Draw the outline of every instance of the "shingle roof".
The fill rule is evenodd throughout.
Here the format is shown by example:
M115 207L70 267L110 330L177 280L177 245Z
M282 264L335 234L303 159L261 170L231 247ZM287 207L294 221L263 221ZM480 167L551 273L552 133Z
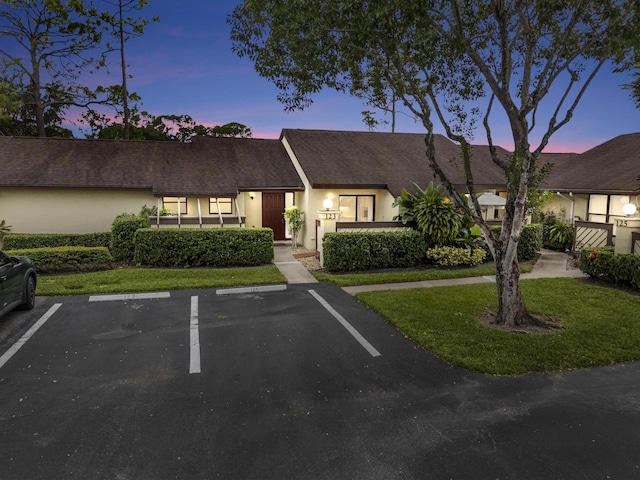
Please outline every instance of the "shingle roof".
M224 138L196 138L190 143L44 138L0 137L0 187L107 188L132 189L151 189L155 195L183 195L224 196L235 195L240 190L287 189L296 190L303 189L303 185L282 144L277 140Z
M554 159L555 166L550 175L544 182L544 187L553 190L578 193L640 194L640 133L622 135L617 137L578 155L559 155Z
M405 188L412 191L412 182L424 187L431 181L438 183L426 159L425 134L336 131L284 129L282 135L290 145L313 188L386 188L395 197ZM473 150L474 180L477 186L487 188L505 186L505 175L491 160L488 146L474 146ZM459 147L441 135L435 137L436 153L445 172L455 184L461 186L465 184ZM508 155L507 151L499 148L500 155Z

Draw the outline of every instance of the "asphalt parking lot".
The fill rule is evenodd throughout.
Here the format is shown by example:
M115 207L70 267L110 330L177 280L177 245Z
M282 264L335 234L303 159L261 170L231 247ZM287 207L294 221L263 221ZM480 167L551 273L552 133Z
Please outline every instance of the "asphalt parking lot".
M15 312L0 320L0 330L8 322L19 326L17 334L0 336L0 479L47 479L70 478L115 479L526 479L640 478L640 365L632 364L551 375L491 377L457 369L421 350L343 290L328 284L299 284L262 289L159 292L146 296L40 298L34 312Z

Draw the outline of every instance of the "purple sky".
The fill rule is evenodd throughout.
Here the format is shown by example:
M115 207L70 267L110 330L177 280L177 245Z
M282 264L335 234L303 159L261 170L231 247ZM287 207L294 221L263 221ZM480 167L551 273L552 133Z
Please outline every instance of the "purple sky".
M247 125L252 129L254 137L277 138L283 128L353 130L366 131L360 112L369 109L362 101L331 91L324 92L316 97L313 105L301 112L285 112L276 98L278 90L265 79L259 77L249 59L241 59L231 52L227 17L240 0L150 0L150 5L143 12L144 16L159 15L160 22L148 26L144 36L133 39L127 44L127 57L130 75L129 90L137 92L142 98L142 108L155 115L168 114L189 114L198 122L209 125L237 122ZM612 75L607 72L602 73L591 86L571 122L556 134L545 151L583 151L621 134L638 131L640 114L620 85L629 82L628 75ZM423 133L425 128L408 116L398 115L396 131ZM508 130L493 126L494 140L509 149ZM112 80L101 78L96 83L118 83L118 65L114 64ZM487 143L479 130L476 143ZM387 125L381 131L391 131Z

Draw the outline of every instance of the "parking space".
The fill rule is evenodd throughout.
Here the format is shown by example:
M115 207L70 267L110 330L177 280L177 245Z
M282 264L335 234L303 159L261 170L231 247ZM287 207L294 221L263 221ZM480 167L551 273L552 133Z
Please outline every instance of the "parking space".
M1 442L8 445L0 454L0 461L14 478L61 477L100 470L120 471L133 449L154 457L157 451L182 451L175 457L192 458L195 438L209 437L213 427L219 436L241 425L252 425L248 431L266 429L276 435L273 422L288 417L307 421L319 402L323 406L333 396L350 390L348 378L372 366L381 354L339 311L341 305L331 306L322 287L291 286L285 289L208 290L120 296L50 298L44 312L16 342L0 350L0 408L3 412ZM162 478L161 467L151 464L137 471L140 478ZM246 448L244 435L225 442L229 452ZM48 461L35 465L29 461L34 451ZM343 294L342 301L358 304L349 295ZM365 315L354 322L363 322L369 313L363 308ZM172 469L180 467L167 457Z
M414 479L433 478L636 478L638 469L635 425L640 422L638 364L557 375L538 375L515 378L483 376L455 368L421 350L348 294L335 286L320 283L269 289L179 291L148 296L40 298L32 319L13 342L0 342L0 354L5 360L0 370L0 478L191 479L305 478L310 479Z

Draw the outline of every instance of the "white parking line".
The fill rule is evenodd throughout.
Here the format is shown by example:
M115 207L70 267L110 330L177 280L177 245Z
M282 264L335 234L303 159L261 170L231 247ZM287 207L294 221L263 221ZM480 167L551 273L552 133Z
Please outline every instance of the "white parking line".
M170 298L170 292L150 292L148 293L136 293L124 294L102 295L93 295L89 297L89 302L125 300L151 299Z
M200 349L199 332L198 309L198 296L192 296L191 299L190 328L190 362L189 373L194 374L201 373Z
M18 340L15 344L0 357L0 367L1 369L37 331L60 307L62 303L56 303Z
M341 324L373 357L381 356L380 352L376 349L343 317L325 300L313 290L309 290L309 292L332 316L338 320Z

